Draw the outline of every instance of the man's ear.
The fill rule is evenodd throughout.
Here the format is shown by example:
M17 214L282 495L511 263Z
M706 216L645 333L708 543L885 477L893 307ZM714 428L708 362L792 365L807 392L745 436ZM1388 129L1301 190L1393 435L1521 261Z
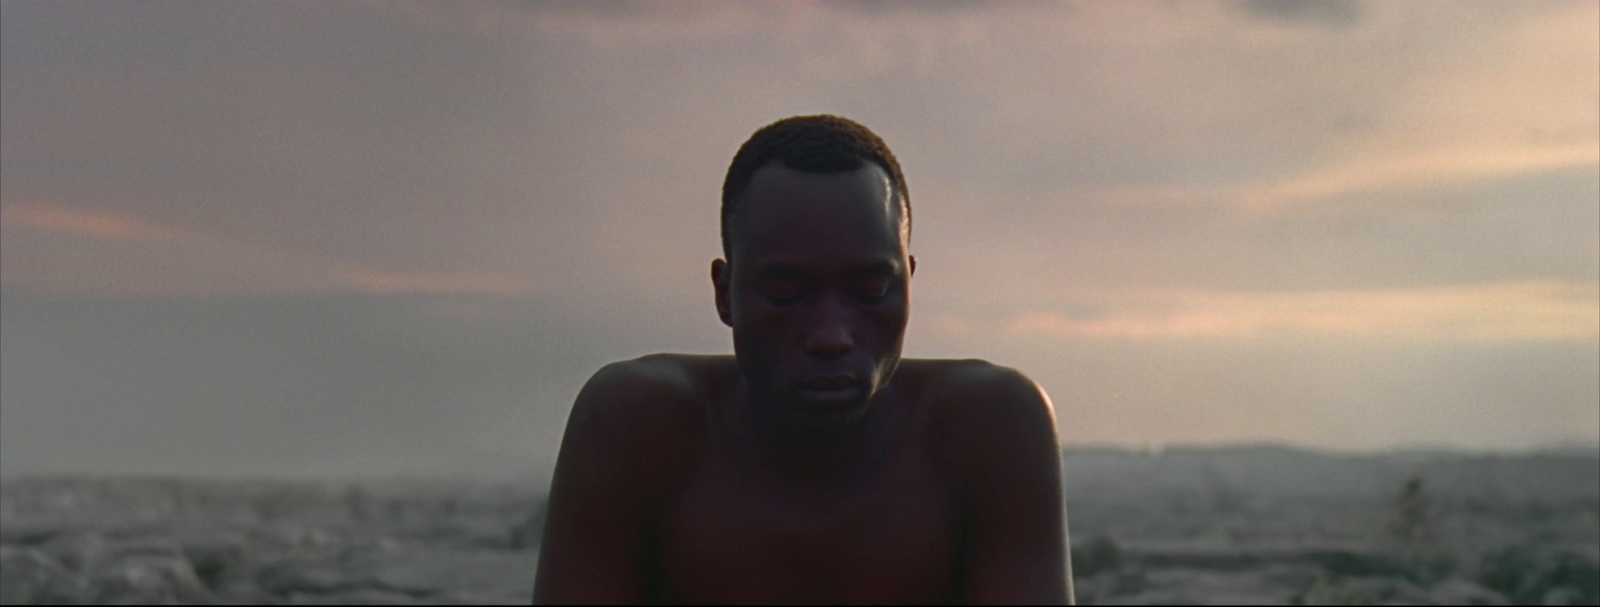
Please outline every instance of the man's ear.
M908 255L909 263L909 268L908 277L914 277L915 272L916 268L916 259L914 255Z
M729 294L729 284L731 280L731 268L725 260L718 258L711 263L711 276L714 288L714 300L719 319L727 326L732 327L732 318Z

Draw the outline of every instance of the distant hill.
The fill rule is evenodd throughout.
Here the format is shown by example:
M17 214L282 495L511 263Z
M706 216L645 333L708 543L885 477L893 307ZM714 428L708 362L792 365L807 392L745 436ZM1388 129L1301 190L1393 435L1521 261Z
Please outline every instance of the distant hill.
M1412 477L1422 478L1437 491L1453 495L1499 498L1520 495L1539 495L1551 498L1600 496L1600 450L1567 449L1516 453L1472 452L1440 450L1404 450L1389 452L1337 452L1264 444L1258 445L1184 446L1145 451L1107 447L1069 448L1063 450L1064 472L1070 491L1092 490L1103 485L1114 485L1122 492L1128 482L1135 482L1147 491L1199 490L1216 486L1246 488L1265 495L1292 496L1376 496L1390 494Z

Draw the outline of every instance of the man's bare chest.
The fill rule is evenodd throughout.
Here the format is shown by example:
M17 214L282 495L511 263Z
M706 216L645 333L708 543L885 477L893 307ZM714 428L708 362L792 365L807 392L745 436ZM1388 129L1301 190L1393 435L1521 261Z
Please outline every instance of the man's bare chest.
M857 488L826 495L806 494L738 472L724 460L709 461L665 506L657 523L652 562L660 597L683 602L907 602L939 602L948 597L955 585L960 536L959 516L952 493L928 465L913 458L897 458Z

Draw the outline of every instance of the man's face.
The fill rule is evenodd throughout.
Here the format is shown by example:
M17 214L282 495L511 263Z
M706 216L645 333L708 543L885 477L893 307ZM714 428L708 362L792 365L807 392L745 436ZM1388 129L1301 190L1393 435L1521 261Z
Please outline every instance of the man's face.
M771 162L753 175L729 227L731 265L719 260L712 265L719 315L733 330L737 363L759 405L774 408L780 417L800 426L816 429L848 425L864 416L872 398L888 382L898 364L909 311L909 280L916 261L908 255L901 231L901 213L885 171L870 162L854 172L806 173Z

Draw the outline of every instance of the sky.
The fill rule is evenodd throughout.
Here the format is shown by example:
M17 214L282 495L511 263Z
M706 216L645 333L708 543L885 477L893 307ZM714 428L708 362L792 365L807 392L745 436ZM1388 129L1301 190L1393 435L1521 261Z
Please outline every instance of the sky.
M980 357L1025 371L1051 395L1065 446L1275 443L1354 452L1416 447L1506 451L1600 443L1600 2L1295 1L1047 2L101 2L4 0L0 27L0 472L291 476L518 474L551 466L573 396L599 365L652 352L731 353L731 334L715 317L708 267L718 254L720 185L735 149L758 127L793 114L836 113L869 125L894 149L909 183L916 258L907 357Z

